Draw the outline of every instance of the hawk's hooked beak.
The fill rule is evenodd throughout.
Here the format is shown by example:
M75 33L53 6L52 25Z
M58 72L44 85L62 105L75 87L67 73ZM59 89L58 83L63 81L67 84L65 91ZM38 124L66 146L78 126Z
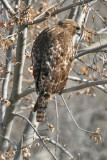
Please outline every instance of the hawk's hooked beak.
M76 34L80 36L81 34L80 28L78 26L76 29Z

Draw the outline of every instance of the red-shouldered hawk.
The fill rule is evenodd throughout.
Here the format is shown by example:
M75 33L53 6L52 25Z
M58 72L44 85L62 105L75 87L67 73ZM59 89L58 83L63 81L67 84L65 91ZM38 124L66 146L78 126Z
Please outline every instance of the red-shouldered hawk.
M75 21L68 19L67 19L63 21L59 21L58 24L53 25L50 27L42 31L36 39L33 45L32 52L33 72L34 77L36 86L36 91L39 95L36 103L34 107L34 112L37 111L37 121L39 122L43 122L45 118L45 116L46 108L52 94L55 93L61 92L64 88L66 84L71 65L71 64L73 57L73 39L72 39L74 34L80 30L79 26Z

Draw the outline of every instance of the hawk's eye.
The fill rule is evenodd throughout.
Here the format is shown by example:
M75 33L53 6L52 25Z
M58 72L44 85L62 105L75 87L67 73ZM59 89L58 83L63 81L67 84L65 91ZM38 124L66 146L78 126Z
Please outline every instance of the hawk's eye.
M58 25L62 25L63 23L64 22L60 21L59 20Z

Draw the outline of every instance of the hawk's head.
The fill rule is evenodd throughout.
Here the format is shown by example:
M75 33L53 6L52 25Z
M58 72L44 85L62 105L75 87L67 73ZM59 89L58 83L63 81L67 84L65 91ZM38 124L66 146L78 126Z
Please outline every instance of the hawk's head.
M76 21L75 21L71 19L67 19L63 21L59 21L58 24L59 26L63 28L68 30L72 36L76 34L79 34L80 36L80 28Z

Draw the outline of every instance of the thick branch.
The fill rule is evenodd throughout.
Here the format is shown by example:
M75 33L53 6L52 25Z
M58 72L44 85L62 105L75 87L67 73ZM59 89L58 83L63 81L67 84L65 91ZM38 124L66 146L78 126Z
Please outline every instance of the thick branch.
M9 80L10 76L11 68L11 64L12 58L11 60L12 56L12 46L10 45L7 50L6 55L6 65L5 69L8 71L4 73L4 78L2 86L2 97L3 99L7 99L8 91ZM1 102L0 113L0 123L3 123L3 121L6 109L6 103L5 102ZM10 32L9 35L13 34L14 32L14 27L13 27Z
M63 90L62 93L66 93L78 90L86 88L92 86L100 85L105 84L107 84L107 80L101 80L99 81L95 81L91 82L93 81L88 81L84 84L83 84L73 87L66 89ZM14 103L20 99L21 98L26 96L31 93L36 91L36 89L34 88L30 88L24 91L16 97L16 101L14 101Z
M26 90L22 92L22 93L17 96L14 102L15 102L21 98L24 97L29 94L33 92L36 92L36 88L30 88Z
M16 99L16 96L21 92L22 86L22 79L23 71L25 56L26 41L27 35L27 27L26 29L23 25L19 27L19 31L23 29L23 32L18 36L18 40L16 52L16 64L14 69L14 73L13 86L11 96L10 98L11 102ZM2 136L3 134L5 138L9 139L12 127L13 119L13 115L12 117L11 113L16 110L16 104L11 104L7 109L5 115L3 123L4 123L5 128L2 128ZM0 143L3 144L0 147L1 151L5 152L7 150L8 146L8 142L2 139L1 139ZM19 101L18 103L20 103Z
M92 82L86 79L72 76L69 76L68 79L73 81L82 82ZM107 93L107 89L101 85L99 85L95 86L95 87L101 90L106 93Z
M76 59L89 53L97 52L98 51L102 49L107 47L107 43L93 48L87 49L83 51L79 51L77 55L75 55L74 59Z
M107 84L107 80L101 80L101 81L87 82L84 84L83 84L73 87L66 89L63 90L62 93L66 93L79 90L82 89L92 86L100 85L105 84Z
M2 135L0 135L0 137L8 141L10 144L11 145L16 147L16 146L11 140L6 138Z
M26 45L27 31L27 27L26 29L23 25L19 27L19 33L21 29L22 30L24 31L18 36L18 39L16 53L16 63L14 71L13 87L10 99L12 102L14 98L15 99L17 95L21 92L22 86L22 80L23 70L25 58L25 51Z

